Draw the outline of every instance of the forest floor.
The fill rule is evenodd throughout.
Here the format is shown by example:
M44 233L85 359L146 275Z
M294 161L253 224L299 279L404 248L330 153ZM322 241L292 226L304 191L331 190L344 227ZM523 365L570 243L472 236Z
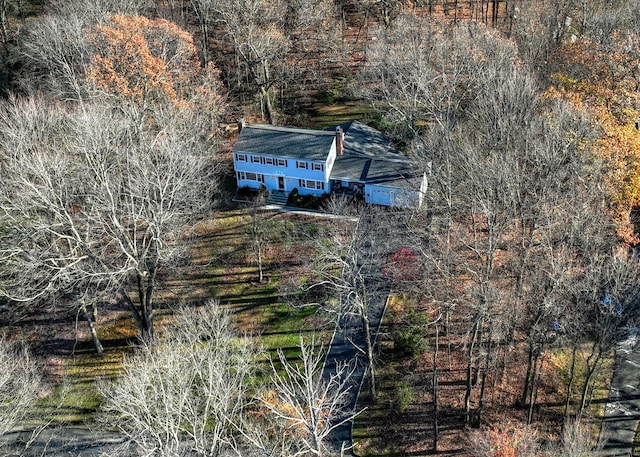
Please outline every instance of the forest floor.
M357 408L366 410L354 423L355 454L363 456L445 456L470 457L474 448L473 434L479 431L485 434L491 429L507 428L509 424L523 427L526 421L529 406L519 406L520 391L527 367L526 348L522 342L509 351L506 370L495 369L489 374L485 410L479 428L466 425L464 419L464 401L466 386L466 358L464 337L440 334L438 365L438 422L439 428L437 447L434 451L434 411L432 389L434 328L429 329L430 346L426 352L414 358L408 357L397 350L393 338L397 310L392 306L384 320L378 349L379 365L377 374L378 400L371 403L364 388ZM563 420L565 379L568 361L567 355L551 348L543 357L530 434L543 448L559 444ZM595 442L608 398L608 388L613 366L609 360L594 390L582 422L590 430ZM477 391L473 395L472 408L478 405Z

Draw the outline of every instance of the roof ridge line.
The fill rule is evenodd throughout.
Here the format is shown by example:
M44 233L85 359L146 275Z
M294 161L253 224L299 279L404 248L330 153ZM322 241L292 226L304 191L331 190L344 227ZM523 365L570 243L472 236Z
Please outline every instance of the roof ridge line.
M247 124L243 128L250 128L266 130L277 131L292 133L305 134L309 135L330 136L335 136L335 132L320 130L310 129L306 129L295 127L276 126L268 124Z
M370 156L363 153L357 152L350 150L349 155L358 157L359 158L375 160L382 161L404 163L416 163L416 161L409 157L405 155L401 157L390 157ZM401 151L397 153L402 154Z

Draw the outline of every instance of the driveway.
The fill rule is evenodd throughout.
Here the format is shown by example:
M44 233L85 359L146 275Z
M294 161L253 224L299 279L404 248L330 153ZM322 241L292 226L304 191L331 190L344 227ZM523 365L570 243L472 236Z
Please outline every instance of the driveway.
M628 338L619 344L616 350L616 365L612 381L604 418L601 429L599 441L602 448L598 454L603 457L628 457L633 455L633 443L640 420L640 328L632 328L629 333Z
M54 428L45 428L37 433L31 430L16 431L3 437L8 446L0 448L0 452L8 457L39 457L43 456L52 457L98 457L102 455L110 455L117 445L122 443L122 438L115 433L97 432L86 427L76 426L63 426Z
M354 361L356 367L349 380L350 392L349 400L345 408L345 415L355 413L358 398L366 375L367 363L365 349L365 337L361 319L357 316L350 313L341 313L330 345L326 356L323 374L324 379L328 380L336 371L336 363ZM373 296L369 297L368 308L368 314L372 336L372 343L375 344L389 295L389 291L379 290ZM352 433L353 421L351 420L334 430L329 439L337 449L352 449Z

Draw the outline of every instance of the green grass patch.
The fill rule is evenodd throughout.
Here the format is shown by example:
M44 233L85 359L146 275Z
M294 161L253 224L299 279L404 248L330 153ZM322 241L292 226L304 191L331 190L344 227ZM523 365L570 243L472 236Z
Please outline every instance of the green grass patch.
M314 336L317 345L328 342L333 332L332 315L321 312L315 307L295 307L283 301L279 291L281 278L299 274L300 270L294 270L299 252L305 252L302 246L306 237L289 236L285 233L271 240L265 252L265 274L270 280L265 284L256 284L257 270L251 250L250 232L247 228L251 221L250 209L226 211L218 214L213 219L201 221L185 238L189 251L189 260L174 271L167 272L160 282L161 286L156 296L156 331L162 334L162 329L171 325L175 308L181 303L194 303L211 298L217 298L221 305L229 308L240 331L255 336L257 342L265 351L258 370L268 373L265 363L268 359L277 360L277 352L280 348L289 360L296 360L299 355L299 337L301 333L307 342ZM98 357L88 337L79 342L73 355L56 358L55 363L59 364L54 373L60 381L51 387L50 393L35 405L32 416L39 418L40 423L51 420L54 425L69 424L87 424L93 421L101 400L94 382L101 378L114 378L121 373L123 356L134 349L127 344L138 336L138 329L127 311L122 311L107 323L97 326L98 334L105 348L105 354ZM282 223L290 233L302 229L309 223L315 231L322 223L314 219L308 221L286 214L266 215L275 223Z
M316 128L325 128L348 122L355 119L366 123L368 121L378 116L378 112L373 108L369 102L357 100L333 104L316 103L311 111L310 124Z
M595 419L600 420L604 417L606 404L609 394L609 389L614 367L614 358L613 353L603 357L591 382L588 393L585 413ZM561 383L561 391L563 395L563 401L569 384L572 353L571 348L554 348L551 352L549 357L550 363ZM575 374L571 395L571 404L574 409L578 407L581 395L581 390L586 378L586 360L589 354L590 345L586 344L576 353ZM564 412L564 407L559 405L558 413Z
M393 343L383 341L381 350L385 355L382 359L384 363L377 368L376 374L378 397L376 402L372 403L363 396L360 397L357 408L358 410L366 408L363 413L356 417L353 428L354 453L359 456L401 455L403 450L396 447L393 441L388 439L388 435L384 432L393 421L393 417L407 413L410 399L405 395L403 406L406 407L401 412L399 407L401 402L397 393L408 384L402 380L401 366L397 358L389 357L393 352ZM363 389L363 394L367 393Z
M121 374L122 361L124 352L122 348L116 348L98 356L91 350L87 350L77 355L63 360L63 365L61 369L61 382L53 387L50 393L34 405L30 413L34 423L40 425L48 421L53 425L79 425L86 424L94 420L95 414L101 403L102 399L96 388L95 380L103 378L113 378Z

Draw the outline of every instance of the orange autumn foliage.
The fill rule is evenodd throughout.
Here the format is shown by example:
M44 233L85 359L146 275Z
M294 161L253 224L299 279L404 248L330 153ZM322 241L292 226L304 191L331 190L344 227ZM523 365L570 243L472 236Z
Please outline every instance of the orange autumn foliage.
M215 94L219 77L218 72L212 64L202 69L192 36L172 22L162 19L150 19L140 16L130 16L114 15L104 24L94 26L89 31L89 38L95 50L88 73L88 78L98 87L110 94L132 100L137 103L169 102L177 106L191 105L195 100Z
M539 436L537 430L529 426L508 420L504 420L499 424L494 425L490 428L483 428L471 431L468 434L469 443L468 448L472 455L479 457L532 457L540 455Z
M302 412L294 406L281 399L275 391L269 390L262 396L262 401L266 406L266 410L278 411L281 416L290 418L286 422L286 427L291 431L294 436L303 437L310 431L306 428L313 424L318 428L322 428L328 419L326 411L323 410L321 406L322 399L318 399L318 403L314 405L312 412L307 405Z
M509 428L501 427L495 427L489 431L490 443L490 451L492 457L518 457L526 455L531 446L532 436L532 431L528 429Z
M640 243L639 228L632 225L631 210L640 206L640 132L637 128L637 123L640 119L640 59L636 52L640 43L640 37L634 34L618 35L611 36L609 43L604 43L582 38L560 48L552 61L554 69L552 79L557 88L552 94L572 101L578 108L587 110L598 125L600 133L593 150L596 158L603 160L606 167L605 181L609 190L611 213L618 227L618 234L625 241L631 244Z

